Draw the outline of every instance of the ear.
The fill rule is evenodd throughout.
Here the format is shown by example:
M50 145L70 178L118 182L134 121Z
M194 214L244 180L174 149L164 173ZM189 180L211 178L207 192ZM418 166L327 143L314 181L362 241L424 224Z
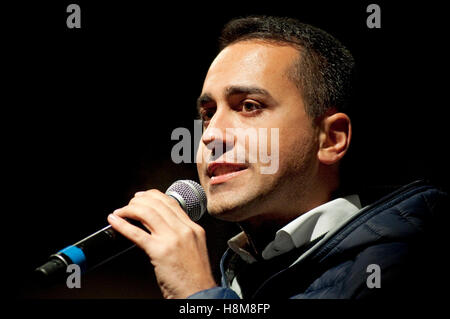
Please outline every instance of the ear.
M335 113L324 117L320 124L319 143L318 158L321 163L327 165L331 165L340 161L347 151L350 143L352 130L350 118L345 113Z

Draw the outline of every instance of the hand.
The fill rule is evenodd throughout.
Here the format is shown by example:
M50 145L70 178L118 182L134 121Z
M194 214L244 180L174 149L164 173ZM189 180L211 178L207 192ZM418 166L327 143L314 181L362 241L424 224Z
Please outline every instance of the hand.
M107 218L112 227L145 251L153 265L159 286L165 298L185 298L196 292L216 286L211 271L206 244L206 239L204 229L189 218L175 199L157 190L153 189L145 192L138 192L128 205L115 211ZM129 223L123 218L127 218L139 221L151 232L149 233L140 228Z

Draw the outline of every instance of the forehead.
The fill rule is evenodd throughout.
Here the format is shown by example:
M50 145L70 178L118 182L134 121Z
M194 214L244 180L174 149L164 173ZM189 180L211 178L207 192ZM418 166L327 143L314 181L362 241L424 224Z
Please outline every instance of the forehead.
M220 83L224 85L257 85L265 87L269 89L274 86L278 85L294 85L287 77L287 71L298 58L299 54L298 50L292 46L269 43L256 40L248 40L235 43L227 47L219 53L211 65L205 80L205 85L204 90L209 84L215 85Z

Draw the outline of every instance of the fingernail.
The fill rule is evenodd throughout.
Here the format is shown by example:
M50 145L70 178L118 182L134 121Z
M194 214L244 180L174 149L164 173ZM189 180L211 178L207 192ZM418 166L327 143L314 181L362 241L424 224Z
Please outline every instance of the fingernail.
M108 219L112 221L117 221L118 220L117 216L116 216L113 214L109 214Z
M142 191L138 191L140 192L136 192L134 196L137 197L141 196L146 192Z

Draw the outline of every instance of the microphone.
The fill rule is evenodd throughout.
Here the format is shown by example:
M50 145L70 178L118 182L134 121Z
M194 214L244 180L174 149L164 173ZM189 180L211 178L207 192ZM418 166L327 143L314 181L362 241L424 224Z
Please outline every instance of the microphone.
M109 225L74 244L69 246L50 256L48 261L34 271L40 280L48 281L50 279L56 279L67 276L66 269L71 264L76 264L80 267L82 274L103 264L136 246L132 242L116 231ZM206 196L202 187L196 182L189 180L178 180L167 189L166 194L176 199L182 208L194 222L199 220L206 210ZM127 220L142 229L142 225L135 221Z

